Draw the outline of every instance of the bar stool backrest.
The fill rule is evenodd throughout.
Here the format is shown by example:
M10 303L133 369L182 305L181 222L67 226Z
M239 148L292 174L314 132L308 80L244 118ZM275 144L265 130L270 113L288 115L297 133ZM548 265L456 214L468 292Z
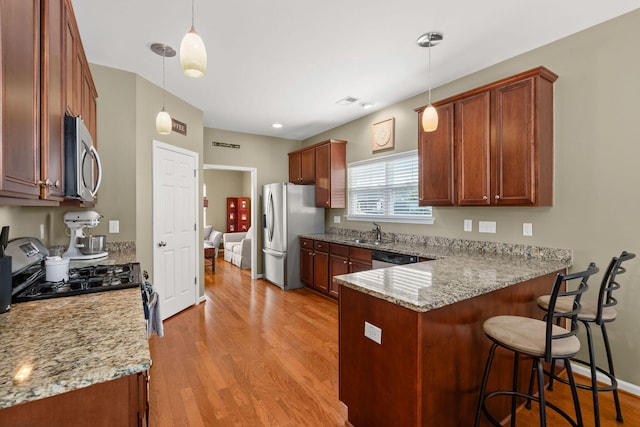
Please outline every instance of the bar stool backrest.
M587 291L588 287L587 282L590 276L600 271L593 261L586 270L569 274L558 274L553 286L545 318L546 322L545 361L550 364L552 360L552 341L561 339L576 335L578 330L578 323L577 319L581 308L580 303L582 294ZM573 297L573 309L570 311L562 311L556 312L555 308L558 297ZM553 336L553 330L554 324L560 325L563 318L571 325L566 333L560 334ZM580 280L575 289L570 290L574 286L570 286L569 282ZM561 290L563 283L566 283L565 291Z
M623 251L619 257L613 257L602 280L599 292L597 311L595 322L600 326L603 322L603 312L605 308L612 307L617 304L617 299L612 295L614 291L620 288L620 284L617 281L617 275L626 273L626 269L621 264L636 257L635 254Z

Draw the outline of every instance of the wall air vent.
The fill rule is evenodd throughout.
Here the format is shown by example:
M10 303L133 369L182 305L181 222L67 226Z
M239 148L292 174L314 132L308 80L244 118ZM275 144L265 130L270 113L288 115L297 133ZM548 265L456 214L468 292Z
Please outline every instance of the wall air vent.
M336 104L344 106L348 106L352 104L357 101L358 101L358 99L351 96L348 96L336 102Z

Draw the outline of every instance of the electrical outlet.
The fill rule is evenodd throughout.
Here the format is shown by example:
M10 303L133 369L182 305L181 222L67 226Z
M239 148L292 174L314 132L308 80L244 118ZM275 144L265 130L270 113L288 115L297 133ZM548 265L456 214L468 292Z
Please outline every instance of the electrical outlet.
M341 219L339 215L337 215L333 217L334 219L334 223L338 224L341 223Z
M381 328L378 327L365 321L364 324L364 336L379 344L381 344L381 336L382 332Z
M479 232L482 233L496 233L496 222L494 221L479 221Z
M532 223L523 223L523 236L533 236Z
M119 221L117 220L110 220L109 223L109 233L119 233Z
M465 219L464 222L464 231L467 232L471 232L473 229L472 220L468 219Z

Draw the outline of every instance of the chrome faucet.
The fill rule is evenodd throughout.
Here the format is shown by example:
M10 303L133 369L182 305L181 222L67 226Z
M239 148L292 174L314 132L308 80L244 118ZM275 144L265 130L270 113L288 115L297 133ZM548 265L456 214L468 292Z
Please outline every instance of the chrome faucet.
M382 239L382 233L380 225L374 222L373 224L375 228L374 229L375 233L376 231L376 239L377 241L381 241Z

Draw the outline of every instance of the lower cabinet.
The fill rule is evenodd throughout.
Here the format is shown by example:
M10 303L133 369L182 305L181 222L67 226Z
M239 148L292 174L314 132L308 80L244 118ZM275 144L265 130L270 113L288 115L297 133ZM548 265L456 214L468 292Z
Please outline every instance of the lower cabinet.
M329 284L329 256L328 252L329 248L329 244L325 242L310 240L312 239L300 238L300 279L306 286L325 294L328 294Z
M342 244L328 243L305 238L300 238L300 270L301 280L307 287L334 298L339 298L339 286L333 283L332 276L368 270L372 269L371 258L371 250Z
M313 281L312 285L314 289L325 294L329 292L329 244L321 241L314 241L313 272Z
M35 426L61 427L86 426L127 426L131 427L148 425L148 374L144 372L126 376L121 378L97 384L46 398L20 404L0 410L0 426L22 427Z

